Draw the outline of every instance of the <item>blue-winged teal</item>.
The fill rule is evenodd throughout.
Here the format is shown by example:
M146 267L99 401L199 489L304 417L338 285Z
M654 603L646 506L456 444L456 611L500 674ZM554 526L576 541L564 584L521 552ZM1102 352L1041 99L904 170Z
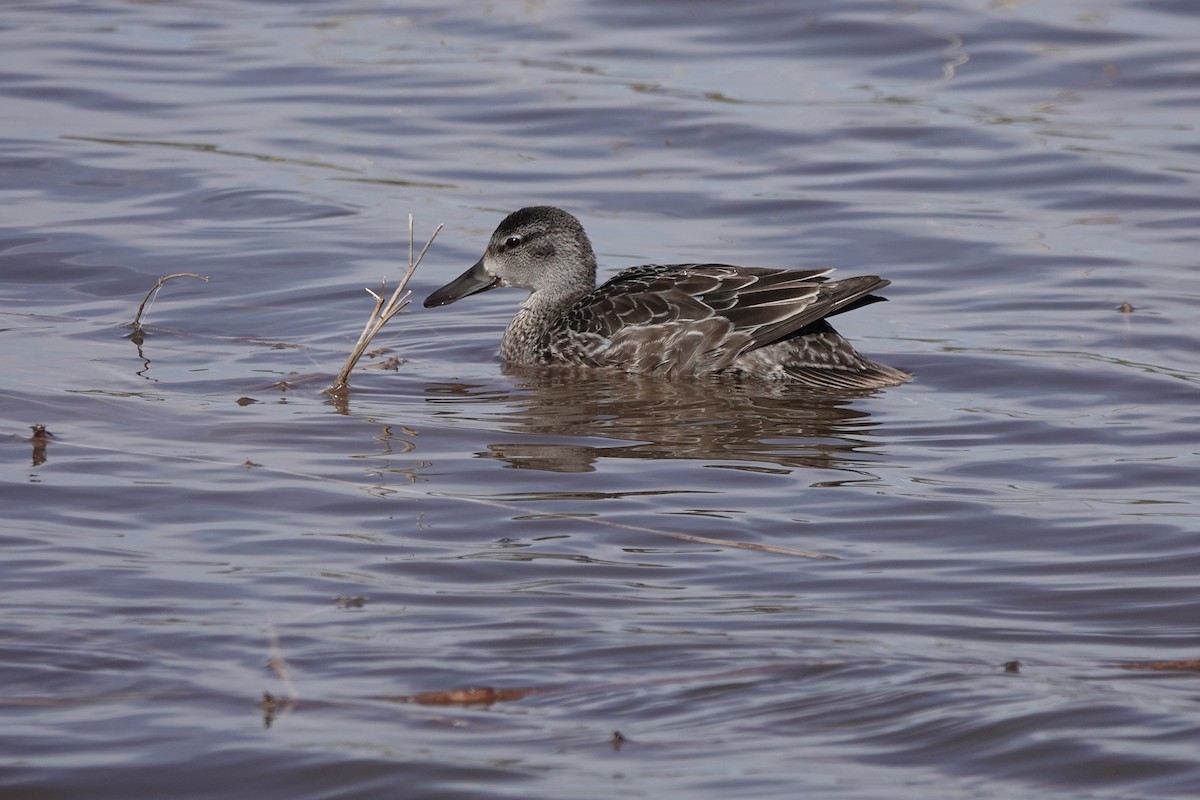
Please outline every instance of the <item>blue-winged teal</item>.
M499 355L507 365L558 364L606 368L667 377L720 373L827 388L871 388L898 385L909 378L906 373L863 357L829 325L825 318L884 299L870 294L891 282L872 275L827 282L829 270L787 270L708 264L646 265L627 269L596 288L596 257L580 221L560 208L544 206L525 208L508 215L494 232L481 259L467 272L428 296L424 307L440 306L491 288L510 286L532 291L504 333Z

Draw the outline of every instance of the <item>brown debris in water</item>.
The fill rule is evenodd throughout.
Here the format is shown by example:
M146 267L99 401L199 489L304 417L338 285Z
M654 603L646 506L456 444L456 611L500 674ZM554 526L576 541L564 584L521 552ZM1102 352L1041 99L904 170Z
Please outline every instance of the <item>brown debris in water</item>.
M372 369L376 369L394 371L399 371L399 367L403 362L398 356L392 356L384 360L370 364L365 368Z
M32 444L32 467L42 466L47 461L46 449L48 442L53 438L53 434L49 432L44 424L37 424L30 426L32 434L28 441Z
M535 689L497 689L493 687L474 687L470 688L427 692L409 696L397 696L389 699L402 702L409 702L424 705L489 705L500 701L519 700L539 691Z
M1127 314L1132 313L1136 308L1126 301L1122 302L1118 309L1121 313Z
M281 698L277 698L269 692L264 691L261 701L257 704L257 708L263 713L263 726L269 730L278 712L282 711L285 712L290 711L294 706L294 702L290 699L285 697Z
M1168 671L1193 671L1200 672L1200 659L1187 659L1183 660L1171 660L1121 663L1108 665L1115 668L1127 670Z
M1014 674L1019 673L1022 665L1020 661L1014 659L1003 664L1003 666L1005 673L1010 673Z

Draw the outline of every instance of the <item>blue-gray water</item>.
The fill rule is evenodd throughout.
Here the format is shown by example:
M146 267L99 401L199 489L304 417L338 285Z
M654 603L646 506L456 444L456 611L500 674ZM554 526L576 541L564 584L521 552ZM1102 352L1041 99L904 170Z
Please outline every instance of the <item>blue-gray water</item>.
M1200 659L1200 137L1200 6L1181 0L1026 2L501 2L489 3L11 2L0 8L0 687L0 795L6 798L840 798L1185 797L1200 787L1200 677L1194 669L1127 670L1129 664ZM607 273L636 263L699 260L875 273L893 280L886 302L840 317L839 328L866 354L915 374L913 383L867 397L817 398L794 391L588 377L505 376L494 351L520 293L500 290L434 311L413 306L383 330L396 370L360 369L345 407L321 395L356 338L381 279L402 274L411 212L420 238L446 224L412 283L419 299L473 262L504 213L534 203L560 204L583 219ZM170 280L152 307L140 347L125 327L157 278L182 271L209 277ZM404 697L491 686L493 703L428 705Z

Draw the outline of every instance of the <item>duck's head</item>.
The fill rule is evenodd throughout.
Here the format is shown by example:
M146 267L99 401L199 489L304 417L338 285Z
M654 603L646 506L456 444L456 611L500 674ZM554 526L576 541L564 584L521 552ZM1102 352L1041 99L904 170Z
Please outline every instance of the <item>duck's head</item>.
M590 242L580 222L569 213L552 206L534 206L515 211L503 220L492 235L481 259L463 274L429 295L424 302L426 308L449 304L465 297L497 287L514 287L557 295L580 295L595 287L596 259Z

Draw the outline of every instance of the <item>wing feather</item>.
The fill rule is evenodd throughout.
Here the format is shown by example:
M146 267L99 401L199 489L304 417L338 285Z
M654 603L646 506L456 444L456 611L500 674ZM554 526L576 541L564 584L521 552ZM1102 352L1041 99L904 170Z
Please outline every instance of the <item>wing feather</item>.
M873 275L828 282L829 269L793 270L736 267L718 264L685 264L677 265L648 265L626 270L573 304L551 347L560 350L586 348L597 362L632 371L659 374L703 373L725 369L744 354L788 339L827 317L876 300L870 293L890 283Z

